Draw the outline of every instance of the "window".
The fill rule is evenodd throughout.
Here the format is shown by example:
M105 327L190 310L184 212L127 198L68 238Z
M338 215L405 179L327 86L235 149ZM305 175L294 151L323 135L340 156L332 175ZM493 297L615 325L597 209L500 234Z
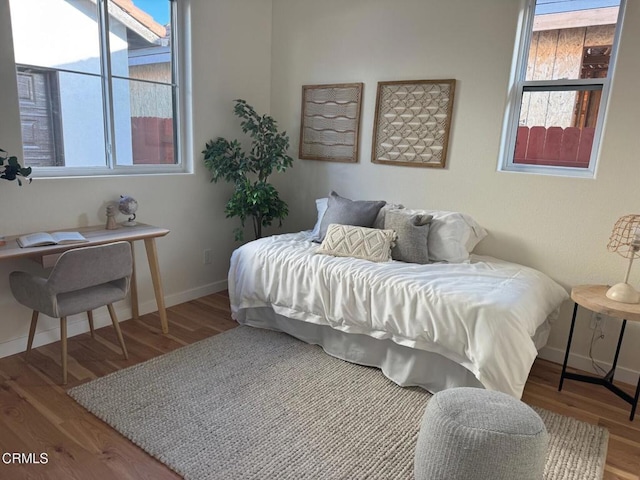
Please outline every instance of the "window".
M177 62L174 44L177 9L176 2L169 0L10 0L24 156L24 162L43 176L108 174L183 171L179 159Z
M584 177L594 177L616 52L625 0L527 0L517 55L515 73L503 135L500 170Z

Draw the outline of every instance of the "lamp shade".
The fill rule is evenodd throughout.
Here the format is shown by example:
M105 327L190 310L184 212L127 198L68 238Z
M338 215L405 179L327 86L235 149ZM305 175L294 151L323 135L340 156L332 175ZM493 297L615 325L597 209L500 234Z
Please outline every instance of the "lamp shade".
M621 217L616 221L607 246L607 249L612 252L616 252L625 258L636 258L640 257L640 215L632 215L634 214Z
M615 224L608 243L607 248L609 251L616 252L623 257L629 259L629 265L628 265L624 282L614 285L607 291L606 295L609 299L625 303L640 303L640 293L635 290L628 282L629 275L634 258L640 257L640 215L626 215L618 219Z

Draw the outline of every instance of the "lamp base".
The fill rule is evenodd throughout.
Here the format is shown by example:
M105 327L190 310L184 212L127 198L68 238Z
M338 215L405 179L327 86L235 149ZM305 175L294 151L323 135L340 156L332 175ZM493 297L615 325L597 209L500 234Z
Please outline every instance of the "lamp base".
M609 289L606 293L606 297L612 300L623 303L627 303L631 304L640 303L640 293L635 290L632 286L627 283L619 283L609 288Z

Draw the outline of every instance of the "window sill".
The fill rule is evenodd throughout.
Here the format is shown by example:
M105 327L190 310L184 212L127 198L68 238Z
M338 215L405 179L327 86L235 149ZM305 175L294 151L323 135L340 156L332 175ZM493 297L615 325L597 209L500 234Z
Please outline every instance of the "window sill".
M75 168L71 167L53 168L34 167L31 177L35 179L78 178L103 178L129 176L147 176L170 175L189 175L194 173L181 166L155 166L152 168L146 167L135 167L129 167L114 169L81 167Z
M595 179L595 173L592 169L586 168L557 167L549 166L544 166L525 164L510 164L508 165L500 165L497 170L500 172L532 174L541 175L561 177L568 177L584 179Z

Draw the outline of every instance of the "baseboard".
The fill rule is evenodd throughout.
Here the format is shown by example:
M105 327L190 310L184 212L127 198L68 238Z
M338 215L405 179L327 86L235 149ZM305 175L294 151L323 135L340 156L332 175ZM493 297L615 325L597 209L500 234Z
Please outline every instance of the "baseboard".
M165 295L165 305L168 307L193 300L201 297L225 290L227 289L228 283L226 279L225 279L193 289L168 295ZM154 298L151 299L139 305L140 315L157 311L157 306ZM131 314L130 311L126 318L131 318Z
M197 288L165 296L165 305L168 307L193 300L201 297L227 289L227 280L221 280ZM69 338L89 331L89 326L85 313L68 317L67 324L67 337ZM0 344L0 358L20 353L25 351L27 342L27 335L4 342ZM37 332L34 338L33 348L58 341L60 337L59 323L55 321L55 326L47 330ZM107 309L101 308L94 313L94 323L96 329L112 324ZM117 316L121 321L132 318L131 308L129 302L120 302L114 305ZM157 311L155 298L139 304L139 311L141 315Z
M570 353L568 361L569 366L577 369L596 374L592 366L591 359L586 356ZM633 385L637 385L640 372L617 365L615 376L616 380ZM564 361L565 350L551 347L545 347L538 353L540 358L562 365ZM597 363L606 370L611 369L611 363L596 359Z

